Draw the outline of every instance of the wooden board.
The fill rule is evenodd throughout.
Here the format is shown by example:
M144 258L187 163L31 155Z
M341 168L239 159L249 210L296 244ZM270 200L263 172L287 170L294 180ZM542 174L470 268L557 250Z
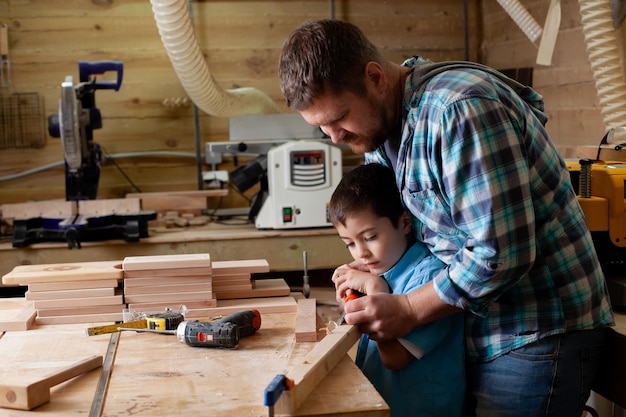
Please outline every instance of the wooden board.
M121 267L121 261L97 261L95 262L61 263L52 264L24 265L15 266L12 271L2 277L3 284L8 285L24 285L32 283L71 281L91 281L101 279L116 279L121 280L123 275Z
M9 219L24 219L40 217L63 218L76 214L76 208L75 203L63 200L49 200L45 201L33 201L25 203L6 204L0 205L2 218Z
M35 321L39 325L53 325L66 324L89 323L100 323L120 321L123 321L123 312L117 313L103 313L79 315L58 316L44 317L37 317Z
M48 317L64 316L85 315L91 315L105 313L118 313L123 311L124 305L98 305L94 306L75 307L57 308L41 308L37 310L37 318Z
M213 286L211 282L207 281L196 283L189 283L171 284L171 280L169 284L162 284L147 286L138 286L132 287L124 286L124 295L134 295L157 294L167 294L183 292L213 292Z
M34 300L33 304L36 309L43 308L54 308L77 307L83 306L106 305L123 305L123 295L118 295L103 297L96 297L72 299L50 300Z
M130 408L140 415L144 414L153 417L169 416L176 414L200 415L221 416L267 416L267 408L263 406L262 397L263 391L274 375L285 371L294 357L302 359L313 346L309 344L302 346L293 343L294 314L262 314L263 322L259 331L254 335L241 339L237 350L193 348L185 345L168 336L125 332L121 335L120 344L116 357L116 368L112 374L107 397L116 401L106 401L103 415L122 415ZM334 390L327 390L326 380L309 402L303 405L301 412L293 415L374 416L388 415L388 408L379 395L372 391L371 385L350 359L346 357L345 362L330 371L328 382ZM137 355L150 345L150 355ZM168 358L168 360L154 360L154 358ZM146 382L138 385L137 380ZM367 414L374 409L377 413Z
M122 265L123 272L130 271L139 271L166 270L190 268L207 268L211 267L211 256L207 253L199 254L187 254L167 255L133 256L124 258Z
M295 385L279 397L275 407L277 413L292 414L296 412L320 383L339 362L347 357L347 353L360 338L361 333L356 326L348 325L343 325L336 328L312 349L301 362L297 364L286 373L287 378L293 380Z
M9 309L10 308L3 309L0 315L0 332L13 331L22 331L32 329L37 313L31 302L25 303L22 301L15 300L13 308ZM5 307L11 305L11 299L5 299L3 304Z
M210 277L202 276L182 276L178 277L172 276L160 277L154 276L156 277L134 278L124 278L124 289L126 290L132 288L148 287L153 285L157 286L164 285L171 285L174 283L178 285L191 284L200 284L209 282L213 282Z
M81 200L79 204L79 211L81 215L88 216L100 216L114 214L136 214L141 212L141 204L139 198L122 198L118 199L108 199L86 200Z
M263 390L275 374L284 372L307 355L313 344L295 344L293 332L296 313L264 314L262 326L257 334L243 339L236 350L193 348L178 342L175 337L142 333L128 332L121 335L102 416L125 415L130 408L137 416L170 417L175 415L246 416L267 416L267 408L262 405ZM91 323L42 325L31 331L6 333L0 340L0 355L3 359L3 365L0 369L0 379L5 380L9 374L38 375L47 373L49 369L73 363L79 358L95 355L104 355L110 339L107 335L88 337L84 331ZM390 415L388 408L367 379L349 359L344 359L330 372L329 376L295 415L356 417L360 416L381 417ZM98 380L98 371L51 389L51 401L36 410L36 416L65 417L69 415L88 415ZM32 417L33 412L11 412L11 417Z
M155 277L172 278L182 278L194 276L209 278L212 276L212 267L199 267L197 268L164 269L128 271L124 270L124 278L151 278Z
M192 292L184 292L168 293L152 294L124 295L124 301L129 304L142 303L162 302L177 303L184 303L188 301L192 301L214 299L215 297L212 291L196 291Z
M224 189L217 189L215 190L180 191L142 193L130 193L126 194L126 198L137 198L141 199L141 206L143 210L153 210L159 212L163 212L173 210L184 212L200 213L202 210L207 208L207 197L222 197L228 195L228 190Z
M284 279L263 279L254 281L254 288L250 289L234 290L224 290L217 288L213 291L216 293L216 298L221 300L232 299L237 299L259 297L273 297L286 296L290 294L290 288Z
M308 299L299 299L297 302L297 309L295 335L297 342L316 342L318 337L318 317L316 307L316 301L313 297Z
M84 281L63 281L57 282L35 283L28 284L28 291L52 291L65 290L80 289L103 288L113 288L118 286L119 282L117 279L111 279L107 280L103 279L104 280Z
M196 307L191 303L185 303L189 310L189 314L185 317L194 318L208 318L220 315L227 315L241 310L255 308L262 314L279 313L295 313L297 309L297 304L294 298L289 296L277 297L257 298L230 300L217 300L215 307ZM139 311L144 311L157 309L160 311L165 308L169 308L175 311L180 307L180 303L133 303L128 306L130 310Z
M25 298L28 300L49 300L72 299L80 298L103 297L111 296L115 295L116 288L94 288L92 289L62 290L54 291L32 291L30 290L25 293Z
M244 260L222 261L214 261L212 265L214 275L224 275L246 273L264 273L269 272L269 265L266 259L254 259L250 260Z

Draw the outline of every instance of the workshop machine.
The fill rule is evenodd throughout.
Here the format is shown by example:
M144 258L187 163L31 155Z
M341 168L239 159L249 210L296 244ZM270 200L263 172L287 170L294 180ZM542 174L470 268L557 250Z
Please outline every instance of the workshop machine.
M116 61L101 61L95 62L79 61L79 83L75 84L72 76L67 76L61 85L61 96L59 103L58 114L49 115L48 124L49 134L53 137L60 138L63 146L65 165L66 201L73 201L96 198L102 161L102 152L100 146L93 141L93 130L102 128L102 119L100 111L95 105L95 91L103 89L111 89L118 91L121 86L123 73L123 63ZM113 70L117 76L116 81L100 81L91 75L102 74Z
M579 189L578 200L582 208L595 245L596 251L606 277L610 295L613 306L626 307L626 162L609 162L587 159L567 162L575 191Z
M156 218L156 212L144 212L129 214L107 214L95 216L80 216L80 201L96 199L102 161L102 152L100 146L93 141L93 130L102 128L102 119L100 111L95 104L95 91L100 90L119 90L122 81L123 63L118 61L99 61L95 62L79 61L79 83L74 84L73 76L67 76L61 84L61 97L59 101L58 113L48 116L48 130L50 135L61 139L64 154L66 199L75 203L75 214L67 218L50 218L40 217L24 219L15 219L13 225L13 247L23 247L33 243L45 241L65 241L70 249L81 246L81 241L105 240L119 238L132 242L138 241L140 237L147 237L147 222ZM98 81L95 76L111 71L116 73L116 81Z
M221 161L221 154L236 156L242 154L256 156L253 160L231 172L229 178L242 194L260 181L260 189L249 211L248 218L259 229L285 229L327 227L332 225L328 220L327 213L331 195L342 177L342 150L325 140L320 131L304 122L299 114L293 115L273 115L251 116L231 119L231 138L239 142L207 143L206 153L207 162ZM207 173L214 179L217 174ZM242 136L248 138L242 141Z

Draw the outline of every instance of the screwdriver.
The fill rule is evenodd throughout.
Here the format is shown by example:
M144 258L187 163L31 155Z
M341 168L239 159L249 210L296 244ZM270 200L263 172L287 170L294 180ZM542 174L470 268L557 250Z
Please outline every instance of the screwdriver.
M365 295L365 294L357 290L351 289L350 293L344 297L344 304L345 304L350 301L361 297ZM337 326L339 326L343 324L345 317L346 313L344 308L344 310L337 321Z

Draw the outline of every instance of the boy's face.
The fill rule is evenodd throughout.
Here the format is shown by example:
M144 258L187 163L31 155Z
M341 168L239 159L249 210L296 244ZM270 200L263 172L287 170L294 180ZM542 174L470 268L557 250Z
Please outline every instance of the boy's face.
M378 274L385 273L398 262L406 250L408 245L407 234L411 233L411 225L406 212L400 221L397 229L387 217L378 217L371 210L367 209L353 214L346 219L346 225L336 224L335 227L339 235L350 251L353 258L368 267L371 273Z

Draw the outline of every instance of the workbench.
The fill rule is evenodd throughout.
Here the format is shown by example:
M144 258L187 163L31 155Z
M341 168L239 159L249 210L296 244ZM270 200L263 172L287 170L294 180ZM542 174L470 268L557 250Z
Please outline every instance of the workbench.
M268 410L263 405L263 391L276 374L283 373L312 349L316 342L295 342L295 313L263 314L261 329L255 334L242 339L236 350L191 347L177 341L175 336L149 333L121 332L118 344L102 414L109 417L125 415L158 417L185 416L267 416ZM86 336L85 330L90 324L74 325L42 325L31 330L0 333L0 380L6 385L12 378L41 377L92 355L106 355L111 335ZM388 406L347 354L299 408L295 415L320 416L332 415L353 416L389 416ZM64 417L71 415L89 415L101 372L99 368L51 388L51 398L49 403L36 408L37 415ZM22 298L0 298L0 314L22 307L25 302ZM0 409L0 415L12 417L32 416L33 411Z
M303 271L303 251L307 252L308 270L325 269L332 269L353 259L333 227L325 228L278 230L257 230L252 224L240 225L228 225L212 223L205 226L165 229L150 229L150 235L135 243L128 243L122 240L115 240L95 242L83 242L81 249L68 249L66 244L53 242L33 244L24 248L13 248L11 242L0 243L0 276L5 275L18 265L26 265L121 260L128 256L200 253L209 253L212 260L219 261L224 260L267 259L271 272L296 271Z

